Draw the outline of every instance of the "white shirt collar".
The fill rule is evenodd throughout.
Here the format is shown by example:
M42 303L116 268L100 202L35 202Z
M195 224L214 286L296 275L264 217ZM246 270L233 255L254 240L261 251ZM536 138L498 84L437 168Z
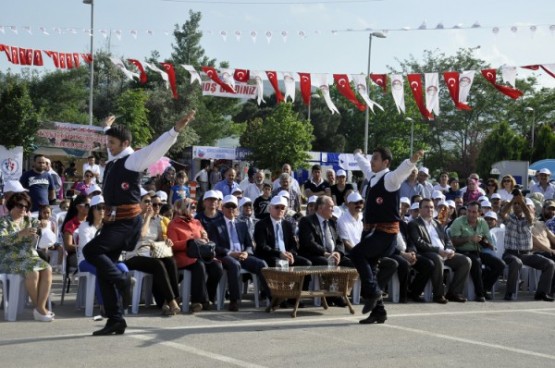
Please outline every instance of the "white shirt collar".
M135 151L130 147L126 147L123 151L116 155L111 157L108 162L117 160L124 157L129 155L133 153Z

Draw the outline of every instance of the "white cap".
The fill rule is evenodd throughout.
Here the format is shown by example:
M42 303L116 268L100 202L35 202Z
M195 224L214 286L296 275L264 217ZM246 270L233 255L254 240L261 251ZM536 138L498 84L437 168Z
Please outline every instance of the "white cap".
M243 190L239 187L235 187L237 188L233 189L232 193L243 193Z
M547 168L543 168L539 170L538 173L539 174L544 174L551 175L551 171Z
M481 207L486 207L491 208L492 206L491 202L487 201L489 200L485 200L481 202L480 203Z
M445 197L442 192L438 190L434 190L432 193L432 199L436 199L443 198Z
M218 193L214 190L210 190L204 193L203 200L211 198L214 198L219 199L219 197Z
M87 196L95 192L99 192L102 193L102 189L97 185L95 184L91 184L89 188L86 189L86 194Z
M148 195L152 196L156 193L153 191L148 191L141 187L140 190L140 196L141 198L146 195Z
M308 199L308 204L315 203L316 203L318 196L312 195L314 196L310 196Z
M456 208L456 203L452 200L447 200L446 203L449 207L454 208Z
M101 195L96 195L91 198L90 207L95 206L99 204L105 203L104 201L104 197Z
M501 197L499 193L495 193L491 195L491 200L496 199L501 199Z
M272 198L270 204L271 206L275 206L279 205L288 206L288 202L286 198L282 196L277 195Z
M337 177L341 176L345 176L346 177L347 175L345 170L341 169L337 171L336 174Z
M534 206L535 208L535 205L533 201L529 198L525 198L525 202L527 206Z
M224 197L222 192L219 190L214 190L214 191L216 194L216 198L220 200L223 200Z
M414 210L419 209L419 204L420 203L416 202L412 204L410 210Z
M239 207L241 207L247 203L252 203L251 199L247 197L244 197L240 199L239 203Z
M236 205L234 206L238 206L238 201L236 196L230 195L226 195L223 200L223 205L230 204L230 203Z
M484 216L485 219L487 217L495 219L496 221L498 218L497 213L496 213L493 211L488 211Z
M420 167L419 170L419 172L421 172L429 176L429 169L425 167Z
M8 192L19 193L23 192L27 192L28 190L24 188L20 182L16 180L9 180L5 182L3 190L4 193Z
M446 206L447 208L447 204L446 201L442 200L440 202L439 201L437 205L438 207L441 206Z
M483 195L484 196L480 196L478 199L478 202L481 203L483 201L489 201L489 198L487 196Z
M363 200L362 196L357 192L351 192L347 198L347 203L355 203Z
M156 197L157 195L161 200L162 202L166 201L167 203L168 198L168 194L164 191L160 190L155 193Z
M400 199L400 203L404 203L410 206L411 205L410 200L408 197L401 197Z
M290 193L287 191L284 190L280 191L277 195L277 196L281 196L286 198L289 199L290 199Z
M343 213L343 212L339 206L334 206L332 215L337 219L339 219Z

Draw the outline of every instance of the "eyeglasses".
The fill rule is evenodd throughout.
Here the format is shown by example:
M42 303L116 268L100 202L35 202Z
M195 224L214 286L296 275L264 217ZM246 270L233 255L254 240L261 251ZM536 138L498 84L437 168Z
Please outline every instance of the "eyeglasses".
M90 204L88 203L82 203L75 206L83 208L89 208L90 206Z
M20 209L29 209L29 206L26 204L16 203L15 206L16 207Z
M275 205L277 206L272 206L275 208L279 210L285 210L286 207L283 205Z
M101 204L94 206L93 207L93 208L99 211L103 211L106 210L106 206Z

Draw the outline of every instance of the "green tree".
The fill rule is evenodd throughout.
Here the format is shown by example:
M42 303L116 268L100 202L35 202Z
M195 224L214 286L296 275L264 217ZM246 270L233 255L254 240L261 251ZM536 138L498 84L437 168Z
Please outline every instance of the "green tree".
M304 167L309 157L308 152L311 148L311 143L314 138L312 131L312 125L307 121L300 120L298 114L294 112L290 103L282 103L277 106L272 114L263 120L259 118L249 122L246 130L241 139L242 146L246 148L250 148L252 152L248 159L256 165L272 170L277 170L285 163L289 163L294 167Z
M509 126L508 122L504 121L497 124L484 140L482 144L482 151L488 153L479 155L477 165L478 173L483 177L487 177L489 174L491 169L491 165L496 162L506 160L520 160L521 158L522 152L527 143L526 139L517 133Z
M34 107L25 83L10 81L3 88L0 98L0 144L8 148L12 148L16 146L22 146L26 154L30 153L34 148L36 134L39 128L39 115Z
M125 125L131 131L133 139L132 146L139 147L149 144L152 138L152 130L149 124L147 115L149 110L144 106L147 100L147 94L143 91L138 89L136 90L127 90L120 95L117 100L116 116L118 116L117 123Z

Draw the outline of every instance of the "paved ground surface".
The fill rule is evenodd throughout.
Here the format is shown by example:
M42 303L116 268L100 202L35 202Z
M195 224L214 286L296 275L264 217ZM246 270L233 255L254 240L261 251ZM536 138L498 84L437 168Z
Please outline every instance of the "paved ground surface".
M90 332L102 327L105 321L97 322L84 316L84 312L75 309L75 289L70 293L63 306L59 306L60 279L56 276L53 299L57 318L53 323L40 323L32 320L32 310L27 308L16 323L0 321L0 367L237 367L479 367L555 367L555 307L553 303L533 301L531 294L519 293L519 301L509 302L498 300L485 303L468 302L464 304L387 304L389 319L384 325L359 325L361 306L355 306L356 314L350 315L347 309L333 307L328 310L311 306L300 311L294 320L285 309L270 314L254 309L253 302L245 299L239 312L216 311L162 318L158 310L141 308L139 315L127 317L129 327L124 336L92 337Z

